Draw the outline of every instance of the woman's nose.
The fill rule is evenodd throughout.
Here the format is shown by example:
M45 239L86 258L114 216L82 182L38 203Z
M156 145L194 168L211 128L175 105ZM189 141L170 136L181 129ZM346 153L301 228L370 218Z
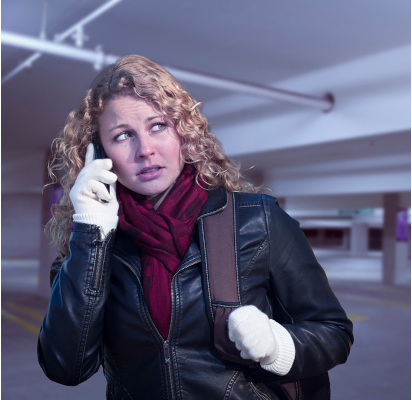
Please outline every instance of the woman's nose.
M148 157L154 153L153 146L151 139L146 137L147 138L142 138L140 139L136 155L140 158Z

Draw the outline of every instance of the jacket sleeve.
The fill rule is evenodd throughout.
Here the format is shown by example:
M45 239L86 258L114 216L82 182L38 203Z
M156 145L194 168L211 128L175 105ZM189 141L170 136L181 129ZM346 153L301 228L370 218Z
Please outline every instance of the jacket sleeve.
M103 345L102 336L104 317L104 305L109 294L110 262L115 234L115 230L110 231L104 240L100 240L100 231L97 226L80 223L75 223L69 244L70 253L62 263L54 263L51 270L52 287L47 311L39 334L38 345L38 360L40 365L48 378L56 382L66 385L77 385L91 377L99 369L103 355Z
M292 337L295 347L295 357L292 367L284 378L301 379L320 374L347 360L353 340L352 324L330 287L325 273L317 261L309 244L297 221L292 218L277 205L274 198L264 195L263 199L270 246L270 262L269 271L274 309L274 319L283 325Z

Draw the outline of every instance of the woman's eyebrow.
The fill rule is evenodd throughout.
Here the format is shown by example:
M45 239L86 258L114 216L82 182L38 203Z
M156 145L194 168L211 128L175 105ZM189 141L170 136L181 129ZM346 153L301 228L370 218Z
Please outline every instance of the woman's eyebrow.
M160 118L164 118L164 116L162 115L154 115L156 116L148 117L146 120L146 122L149 122L154 119L159 117Z
M115 126L108 131L110 132L118 128L128 128L129 126L128 124L124 123L122 124L120 124Z

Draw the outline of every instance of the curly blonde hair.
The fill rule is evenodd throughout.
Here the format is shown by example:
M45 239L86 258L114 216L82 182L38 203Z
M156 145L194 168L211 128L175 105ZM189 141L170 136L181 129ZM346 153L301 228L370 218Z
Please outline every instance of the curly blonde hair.
M118 96L133 95L153 106L174 122L176 131L181 141L181 156L185 163L192 163L197 171L196 182L207 190L222 186L230 192L260 192L262 188L253 186L240 172L240 166L224 154L223 147L214 134L209 131L208 121L198 107L202 104L195 101L183 88L170 73L157 64L140 55L128 55L118 59L116 63L105 67L94 80L80 106L69 114L64 128L53 142L51 159L48 164L49 174L55 184L58 180L55 172L59 171L63 173L60 183L63 189L63 195L59 203L52 206L52 217L44 229L50 236L62 258L70 254L68 245L73 219L74 209L68 194L84 164L86 148L90 142L100 140L98 122L107 102Z

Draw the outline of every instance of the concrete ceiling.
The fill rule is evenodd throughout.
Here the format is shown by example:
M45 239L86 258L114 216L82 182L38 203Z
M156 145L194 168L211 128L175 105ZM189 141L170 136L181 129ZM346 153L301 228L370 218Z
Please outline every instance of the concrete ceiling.
M143 2L125 0L86 27L89 38L84 47L92 49L101 44L105 52L120 55L135 53L143 55L159 63L256 83L266 84L400 46L410 43L410 2L406 0L365 0L361 2L353 0L340 1L318 0L307 2L228 0L210 0L206 2L183 0L155 0ZM91 65L67 59L45 55L31 67L2 86L2 162L49 147L52 140L63 126L67 114L77 105L96 72ZM2 0L2 29L17 33L39 36L44 0ZM48 0L47 37L52 40L54 34L62 32L105 2L101 0ZM32 53L2 45L2 77ZM224 91L193 85L184 85L197 100L205 103L230 94Z
M352 169L359 166L360 162L366 164L367 160L387 158L392 158L394 163L399 162L404 163L404 159L410 162L410 156L411 136L410 131L404 131L383 135L375 135L350 140L330 142L317 145L295 147L292 149L285 149L248 154L244 155L232 156L237 161L241 162L242 168L252 168L257 158L260 164L265 165L270 165L273 169L273 173L284 174L308 174L316 172L317 166L321 163L333 163L336 165L340 162L345 162L345 166L348 167L352 164Z

